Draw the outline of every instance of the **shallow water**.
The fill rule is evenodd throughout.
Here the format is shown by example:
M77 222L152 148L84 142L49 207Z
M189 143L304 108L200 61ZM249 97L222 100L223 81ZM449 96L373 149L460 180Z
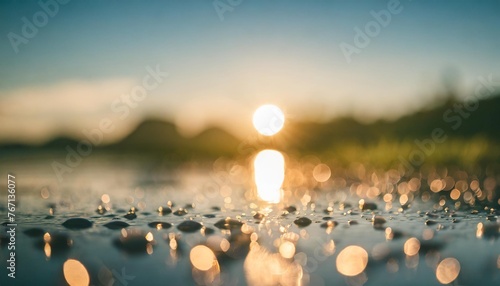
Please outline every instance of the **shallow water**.
M500 283L500 254L498 210L475 206L456 207L456 201L421 200L416 197L407 208L392 200L389 206L381 194L372 198L363 197L366 203L364 209L360 209L360 197L353 193L351 183L335 188L328 184L318 185L312 189L290 190L285 201L278 204L266 204L248 195L251 185L247 179L238 180L238 174L230 173L229 180L220 180L212 166L193 165L174 167L161 163L120 161L97 158L83 163L59 183L50 165L51 160L8 161L1 168L2 177L11 171L16 175L16 279L7 277L6 267L9 250L4 242L0 249L0 285L62 285L89 280L91 285L341 285L438 285L448 282L458 285L495 285ZM7 222L7 209L2 205L0 210L1 222ZM6 179L2 178L2 201L6 201ZM10 227L1 226L3 236Z

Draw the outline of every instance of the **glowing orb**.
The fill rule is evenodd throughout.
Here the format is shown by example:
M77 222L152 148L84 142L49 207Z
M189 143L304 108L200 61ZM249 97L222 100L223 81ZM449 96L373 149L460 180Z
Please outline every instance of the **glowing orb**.
M253 118L253 124L257 131L261 134L267 136L271 136L279 132L283 128L285 120L284 114L280 108L274 105L268 104L259 107L254 113Z

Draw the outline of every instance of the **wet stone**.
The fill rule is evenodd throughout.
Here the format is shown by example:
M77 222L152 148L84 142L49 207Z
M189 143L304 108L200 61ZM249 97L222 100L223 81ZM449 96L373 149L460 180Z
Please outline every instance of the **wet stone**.
M359 223L355 220L348 220L348 225L356 225Z
M261 213L257 213L252 217L256 220L261 221L265 216Z
M55 217L52 215L48 215L43 219L52 219Z
M84 229L89 228L92 226L92 222L84 218L71 218L67 220L61 225L69 229Z
M312 222L309 218L305 217L301 217L297 219L293 222L298 226L301 227L305 227L311 224Z
M425 224L429 226L429 225L433 225L437 224L437 222L433 220L427 220L426 219Z
M202 227L202 225L195 221L187 220L185 221L184 221L178 225L177 224L177 229L184 232L194 232L200 230Z
M97 213L102 215L106 213L108 211L101 205L99 205L96 210L96 214Z
M159 229L167 229L171 227L172 225L173 224L166 222L162 222L156 221L148 224L149 227Z
M285 208L284 207L284 211L289 212L287 213L291 213L297 211L296 207L294 206L289 206Z
M219 211L222 209L220 207L214 206L210 208L214 211Z
M45 232L42 228L34 227L35 228L30 228L23 231L24 234L30 237L42 237L45 233Z
M496 221L497 220L496 216L492 215L488 215L486 218L488 219L486 220L492 221Z
M202 233L205 235L210 235L214 233L215 231L214 229L205 227L202 229Z
M174 212L173 213L174 215L179 216L183 216L187 214L188 213L186 209L180 208Z
M127 220L132 220L136 218L137 218L137 216L135 212L128 212L125 216L124 214L124 218L129 219Z
M105 227L109 229L120 229L125 228L129 226L131 226L127 223L122 221L115 220L117 221L112 221L108 223L104 224L104 228Z
M384 218L381 216L373 216L372 218L372 222L374 226L378 225L382 225L387 222L386 221L385 218Z
M322 218L324 220L330 220L334 217L327 216Z
M203 216L207 218L214 218L217 216L213 214L204 214Z
M471 210L471 212L469 213L476 215L480 212L477 210Z
M369 202L364 202L361 206L360 204L360 209L364 211L367 210L375 210L377 209L377 205L375 203Z
M157 210L157 211L161 216L166 215L172 213L172 211L170 207L159 207Z
M243 223L237 220L233 219L225 218L227 219L221 219L213 225L220 229L227 229L225 230L233 229L242 228L240 227L244 224Z
M332 207L327 207L323 212L326 214L332 214L334 212L334 208Z

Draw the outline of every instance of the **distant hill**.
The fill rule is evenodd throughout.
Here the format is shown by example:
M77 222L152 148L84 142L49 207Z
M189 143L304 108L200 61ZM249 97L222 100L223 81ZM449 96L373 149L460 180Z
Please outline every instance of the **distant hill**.
M327 123L319 123L297 122L290 127L292 136L295 140L291 142L293 149L322 151L335 146L354 142L365 146L372 145L382 140L399 141L429 138L434 128L441 128L449 138L462 139L466 140L474 137L481 137L500 143L500 96L495 96L478 102L477 110L470 112L463 108L463 103L450 99L443 104L430 110L425 110L405 116L395 121L386 121L382 120L367 124L360 123L352 118L339 118Z
M178 133L173 123L152 119L145 120L133 131L119 142L104 146L98 146L98 150L103 152L142 153L157 155L167 155L180 158L192 158L226 156L231 156L240 153L242 146L247 145L275 146L281 150L320 153L351 144L356 144L362 146L372 146L382 141L399 142L429 138L433 129L441 128L449 138L465 140L475 137L481 137L496 144L500 143L500 97L496 96L480 101L475 112L459 111L463 103L450 99L437 107L405 116L395 121L379 121L368 124L361 123L351 118L339 118L326 123L298 122L287 121L284 130L272 138L254 137L241 140L219 128L210 128L192 138L185 138ZM0 152L19 152L58 151L65 152L66 146L76 148L78 141L70 138L56 138L42 146L31 146L19 144L13 144L0 146Z

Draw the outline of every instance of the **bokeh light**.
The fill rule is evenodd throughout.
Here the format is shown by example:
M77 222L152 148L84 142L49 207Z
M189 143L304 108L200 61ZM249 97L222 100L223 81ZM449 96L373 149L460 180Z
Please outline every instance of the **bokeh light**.
M349 276L355 276L363 272L367 266L368 260L368 254L366 250L359 246L354 245L344 248L338 255L336 261L336 265L337 269L342 275Z
M447 284L451 283L456 280L460 272L460 264L458 260L454 258L446 258L439 263L436 269L436 277L439 282L443 284Z
M89 275L86 268L80 261L73 259L68 259L63 266L63 270L66 281L70 286L85 286L89 285L90 281Z

